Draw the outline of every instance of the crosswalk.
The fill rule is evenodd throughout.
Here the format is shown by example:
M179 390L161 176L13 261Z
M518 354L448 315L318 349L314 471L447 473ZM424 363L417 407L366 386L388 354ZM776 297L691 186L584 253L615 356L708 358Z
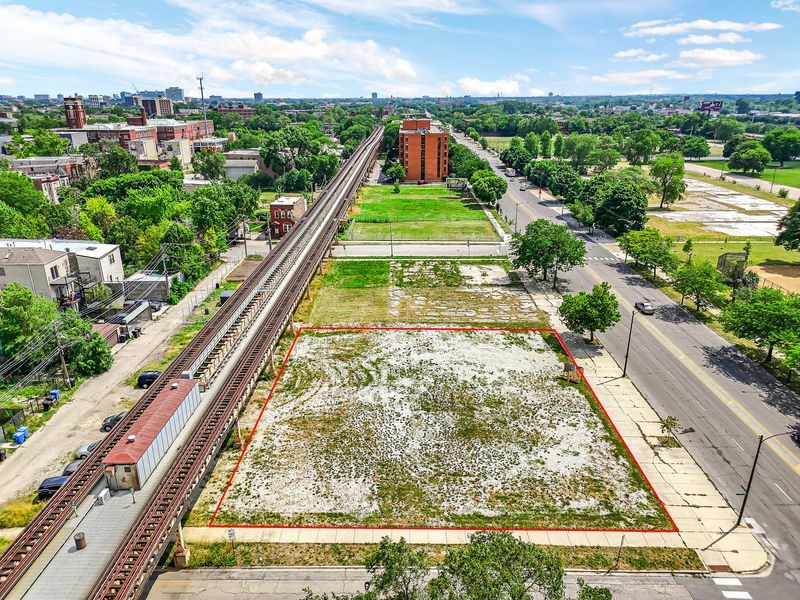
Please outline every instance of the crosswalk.
M728 600L752 600L752 596L746 591L739 589L720 589L721 592L724 598ZM713 578L714 583L721 588L741 588L742 584L738 578L732 577L722 577L718 578Z
M621 259L613 256L586 256L586 260L596 261L611 262L617 262Z

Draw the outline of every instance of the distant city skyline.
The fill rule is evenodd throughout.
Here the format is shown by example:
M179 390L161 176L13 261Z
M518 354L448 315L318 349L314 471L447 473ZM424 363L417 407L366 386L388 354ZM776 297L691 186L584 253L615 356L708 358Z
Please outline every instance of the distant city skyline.
M223 0L144 0L133 8L122 2L64 4L53 0L0 1L0 94L33 96L37 94L114 94L123 90L181 88L188 97L200 96L195 75L204 73L207 94L249 99L258 91L266 98L338 97L403 96L516 96L573 95L792 93L800 86L800 49L795 34L800 28L800 0L713 1L687 0L623 2L619 0L572 0L540 2L473 0L383 0L295 0L291 2Z

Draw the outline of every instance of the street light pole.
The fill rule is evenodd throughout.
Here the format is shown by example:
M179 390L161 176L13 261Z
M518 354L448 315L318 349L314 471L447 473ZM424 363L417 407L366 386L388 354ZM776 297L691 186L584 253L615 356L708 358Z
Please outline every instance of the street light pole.
M514 201L516 202L515 208L514 227L514 233L518 233L518 221L519 203L518 201Z
M773 169L773 177L771 183L770 189L770 193L772 193L777 170L777 166L776 165Z
M759 439L754 459L749 476L742 503L735 526L740 526L743 518L745 509L751 489L757 464L763 443L775 437L783 435L791 435L792 432L783 432L771 435L765 438L763 434L759 435Z
M626 376L627 367L628 363L629 353L631 343L633 326L635 318L636 312L637 311L633 310L631 315L631 319L628 338L627 341L626 351L624 359L623 376Z

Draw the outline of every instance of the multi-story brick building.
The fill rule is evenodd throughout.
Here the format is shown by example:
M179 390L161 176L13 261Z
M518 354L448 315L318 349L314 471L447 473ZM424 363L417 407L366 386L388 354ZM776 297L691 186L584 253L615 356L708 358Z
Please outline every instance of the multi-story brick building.
M275 199L270 205L270 224L271 234L273 238L281 237L290 231L296 222L305 214L307 208L305 196L282 196Z
M255 115L256 111L255 107L242 104L235 105L225 106L220 105L215 109L222 114L237 114L241 115L243 119L251 118Z
M175 139L195 140L207 137L214 133L214 122L210 120L180 121L173 119L148 119L147 124L156 127L158 141L162 142Z
M67 126L67 127L73 129L79 129L83 127L87 124L87 117L82 98L78 97L64 97L63 102Z
M174 114L173 100L160 96L156 98L141 98L141 105L144 109L148 117L167 115L171 115Z
M449 138L447 133L436 123L431 123L430 119L405 119L399 133L399 159L406 172L406 181L423 181L444 180L448 173L448 148Z

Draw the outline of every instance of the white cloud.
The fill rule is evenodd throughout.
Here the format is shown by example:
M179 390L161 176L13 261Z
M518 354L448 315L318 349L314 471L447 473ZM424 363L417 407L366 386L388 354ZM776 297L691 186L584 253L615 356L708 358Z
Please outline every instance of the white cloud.
M206 0L198 0L189 12L189 25L177 31L155 29L122 19L100 19L79 17L66 13L44 12L17 5L0 5L0 20L3 24L3 34L0 38L0 54L13 57L16 64L44 68L73 69L78 65L83 69L104 75L111 85L126 85L132 81L143 87L170 83L184 86L191 95L196 86L195 75L203 70L208 76L207 83L212 93L223 93L227 82L239 81L238 89L250 87L249 82L263 86L272 83L292 84L324 77L332 79L350 79L372 75L391 80L410 80L416 77L416 70L397 50L385 48L373 41L332 37L324 27L306 27L299 36L280 36L263 32L272 30L262 27L264 15L255 10L251 20L235 9L240 3L223 0L213 5ZM197 7L210 7L212 18L202 14ZM177 7L189 6L188 0L171 0ZM217 20L220 6L231 9ZM267 2L258 2L259 6L276 8Z
M14 85L14 80L10 78L6 77L0 76L0 86L10 86Z
M750 32L761 32L780 29L782 25L770 22L757 23L753 22L745 23L727 20L714 21L706 19L699 19L694 21L686 22L659 23L654 25L652 21L647 21L634 24L623 34L627 37L664 36L673 35L682 35L697 31L717 31Z
M547 92L543 89L539 88L529 88L528 91L528 96L535 97L547 96Z
M700 34L692 34L677 40L677 43L683 45L709 45L719 43L727 43L731 44L738 43L746 43L752 41L735 32L725 32L718 35Z
M771 0L771 6L779 10L784 11L800 12L800 4L798 4L798 0Z
M552 0L548 2L521 2L512 0L512 2L499 3L503 10L515 12L533 19L547 26L557 30L566 31L568 21L575 18L581 18L590 15L629 15L635 13L646 13L660 6L664 2L660 0L638 0L634 3L627 0ZM606 31L601 29L595 33L603 33Z
M514 78L514 75L492 81L486 81L471 77L466 77L459 79L457 83L464 92L470 95L481 96L494 96L498 94L505 96L521 96L519 80Z
M688 75L674 70L658 69L649 69L651 70L619 72L610 72L603 75L596 75L589 78L594 82L611 83L625 85L640 85L666 79L681 80L689 79Z
M616 52L612 57L612 61L643 62L654 62L665 58L669 55L667 54L652 53L640 48L639 48Z
M710 68L745 65L754 63L764 57L760 54L747 50L738 51L729 49L717 48L710 49L702 48L682 51L676 64L686 67L697 68Z

